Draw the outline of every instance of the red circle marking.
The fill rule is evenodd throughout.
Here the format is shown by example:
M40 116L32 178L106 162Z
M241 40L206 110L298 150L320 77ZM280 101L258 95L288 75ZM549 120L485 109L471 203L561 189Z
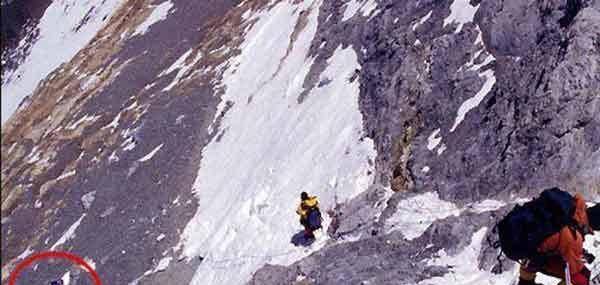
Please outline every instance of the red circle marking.
M68 260L75 264L79 265L85 268L92 278L95 285L101 285L102 283L98 274L84 259L74 254L68 252L60 251L44 251L31 255L17 265L14 271L10 274L9 285L15 285L18 277L21 272L35 262L40 260L53 258L64 259Z

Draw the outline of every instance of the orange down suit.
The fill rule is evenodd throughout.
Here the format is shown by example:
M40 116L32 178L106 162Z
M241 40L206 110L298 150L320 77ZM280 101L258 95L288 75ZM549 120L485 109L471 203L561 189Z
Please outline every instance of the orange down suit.
M558 232L545 239L538 249L538 252L543 253L557 254L554 256L550 257L542 269L542 272L558 278L564 279L565 262L568 263L572 279L584 269L583 254L583 245L584 237L579 231L569 226L565 226ZM585 232L591 232L586 211L586 205L584 199L580 194L575 194L575 200L576 208L573 218ZM528 269L525 268L521 270L521 277L524 278L527 273Z

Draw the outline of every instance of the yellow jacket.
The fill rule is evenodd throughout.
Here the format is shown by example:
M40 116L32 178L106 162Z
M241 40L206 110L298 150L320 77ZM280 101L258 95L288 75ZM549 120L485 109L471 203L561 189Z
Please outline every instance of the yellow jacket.
M305 200L301 201L296 212L299 216L300 214L301 219L306 219L308 214L308 209L318 207L318 201L316 196L312 196Z

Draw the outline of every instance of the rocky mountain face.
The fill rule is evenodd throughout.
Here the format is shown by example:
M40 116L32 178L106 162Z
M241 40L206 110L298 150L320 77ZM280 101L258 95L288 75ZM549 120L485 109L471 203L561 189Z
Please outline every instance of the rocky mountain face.
M600 200L600 1L581 0L513 1L440 0L400 1L361 0L270 1L98 0L6 1L2 2L2 227L1 267L3 284L18 263L35 251L64 250L83 256L107 284L512 284L519 269L493 248L496 221L515 205L554 185L583 195L592 203ZM302 229L294 212L301 190L318 195L325 220L323 236L310 247L295 247L289 240ZM64 262L40 262L20 273L21 284L40 284L59 277L71 284L92 284L86 274ZM586 248L600 256L600 234L587 239ZM593 273L600 272L600 266L592 264ZM539 279L546 284L557 283L550 279Z

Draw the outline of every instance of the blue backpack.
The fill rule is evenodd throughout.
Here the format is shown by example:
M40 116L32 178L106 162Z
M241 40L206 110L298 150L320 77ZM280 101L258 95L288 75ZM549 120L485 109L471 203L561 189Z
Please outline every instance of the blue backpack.
M315 208L310 209L310 210L307 216L308 225L311 230L316 230L321 228L322 227L321 222L321 214L319 209L315 207Z
M524 259L529 259L533 261L539 260L544 257L538 253L537 249L544 240L553 234L558 232L565 226L572 225L576 225L573 216L575 209L574 197L568 193L557 188L551 188L543 191L537 198L522 205L515 206L498 224L499 243L502 250L507 257L515 261L520 261Z

